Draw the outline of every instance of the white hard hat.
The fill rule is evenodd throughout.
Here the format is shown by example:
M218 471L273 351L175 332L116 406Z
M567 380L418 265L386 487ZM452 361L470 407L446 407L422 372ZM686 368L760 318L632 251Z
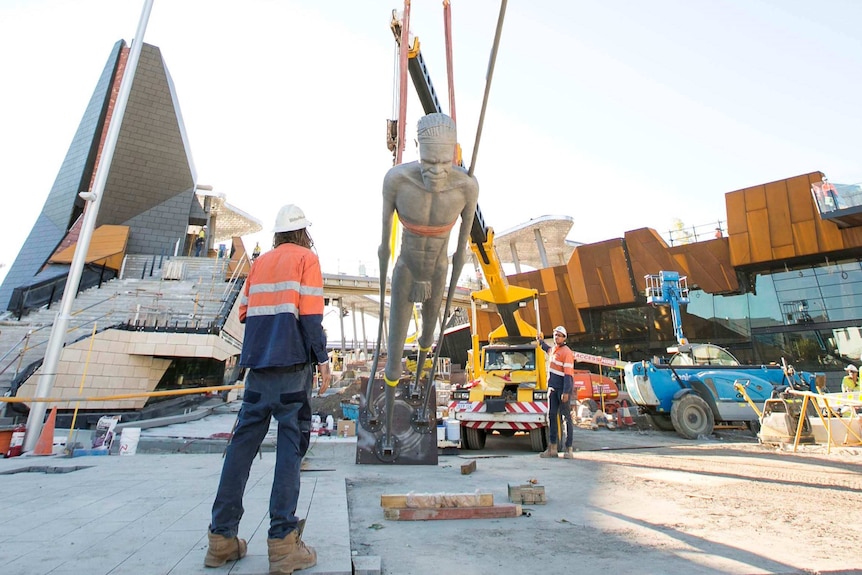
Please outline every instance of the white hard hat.
M567 337L567 333L565 327L561 326L558 326L554 328L553 333L559 333L563 335L563 337Z
M853 364L849 364L845 369L845 371L852 372L858 372L858 368L854 365Z
M275 225L271 233L275 233L293 231L305 228L312 224L307 220L303 211L299 207L294 204L289 204L282 207L279 211L275 221Z

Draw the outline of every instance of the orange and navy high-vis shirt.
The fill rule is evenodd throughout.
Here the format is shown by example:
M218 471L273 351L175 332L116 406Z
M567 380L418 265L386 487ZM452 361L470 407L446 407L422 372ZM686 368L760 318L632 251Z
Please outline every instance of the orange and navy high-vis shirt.
M271 367L283 367L308 363L322 363L327 362L326 339L322 324L324 308L323 283L319 260L315 253L304 247L286 242L259 257L252 266L242 291L239 310L240 321L246 324L240 363L243 367L255 369Z
M574 354L565 344L561 345L555 345L552 349L545 341L540 341L542 349L547 352L550 351L549 372L549 378L548 385L559 390L564 394L571 394L573 390L574 360Z

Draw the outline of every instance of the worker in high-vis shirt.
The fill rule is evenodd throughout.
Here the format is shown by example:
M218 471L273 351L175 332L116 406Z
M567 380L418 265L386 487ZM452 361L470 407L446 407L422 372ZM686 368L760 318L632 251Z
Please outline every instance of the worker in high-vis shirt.
M850 363L845 369L847 375L842 379L841 388L841 392L855 392L860 391L859 372L857 367Z
M537 340L542 349L546 352L550 352L548 389L549 407L549 447L539 455L544 458L558 458L557 440L561 433L559 428L561 416L566 422L566 437L564 458L573 459L573 424L571 414L570 398L573 391L574 355L571 349L567 347L566 342L567 332L563 326L556 326L553 331L554 343L554 348L545 343L541 331L537 335Z
M195 257L200 257L202 253L205 253L204 247L206 242L207 226L205 225L201 227L198 233L194 243L195 251Z
M248 369L243 400L236 427L225 454L222 472L208 531L208 548L204 563L206 567L218 567L244 557L247 552L246 540L238 538L238 528L243 512L242 500L251 465L268 430L272 416L278 421L276 461L269 508L270 522L267 538L270 574L286 574L316 565L316 551L301 540L302 524L296 514L300 489L300 465L310 443L312 381L315 364L321 376L319 394L329 387L331 373L322 321L324 309L323 284L319 260L306 229L310 224L300 208L292 204L283 207L275 219L273 249L260 256L250 270L241 295L238 319L246 325L239 365Z

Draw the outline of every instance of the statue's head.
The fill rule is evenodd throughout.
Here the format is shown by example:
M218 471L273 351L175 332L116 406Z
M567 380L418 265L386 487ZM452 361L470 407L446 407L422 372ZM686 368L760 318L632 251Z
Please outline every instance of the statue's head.
M420 167L426 190L437 192L445 189L452 166L456 141L456 129L454 121L447 115L440 113L434 113L423 117L418 121L417 135L419 146Z
M445 114L439 113L433 113L420 118L417 129L417 136L420 146L427 143L438 144L446 144L454 146L457 139L456 126L452 118Z

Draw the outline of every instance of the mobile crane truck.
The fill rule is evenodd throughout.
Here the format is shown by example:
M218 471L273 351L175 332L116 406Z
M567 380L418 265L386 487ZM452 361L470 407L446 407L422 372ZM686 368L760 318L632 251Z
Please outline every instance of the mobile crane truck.
M478 212L471 231L470 245L476 255L488 284L488 288L471 293L472 328L465 382L452 390L449 408L461 425L461 435L465 449L483 450L487 434L495 432L510 437L517 432L529 433L532 451L541 452L547 448L548 400L547 364L545 352L537 345L536 336L541 331L537 289L508 285L493 244L494 234L493 229L485 227ZM575 370L574 383L577 400L593 398L604 406L619 397L619 390L611 378L583 370ZM487 345L481 346L478 331L477 307L497 312L502 323L489 334ZM625 364L617 360L574 351L575 360L621 370ZM533 306L536 325L528 324L521 316L520 310Z
M486 227L477 208L471 230L470 243L488 284L487 288L471 293L471 347L466 368L466 382L453 388L451 395L450 411L460 423L462 440L465 448L477 450L484 448L487 433L496 431L505 436L511 436L518 432L529 432L532 451L542 452L547 446L546 428L548 415L547 371L545 353L537 346L536 337L540 330L537 290L508 284L494 246L494 233L492 228ZM488 344L482 347L477 329L478 324L477 307L497 312L502 323L488 335ZM533 306L536 325L529 324L521 317L520 309Z

